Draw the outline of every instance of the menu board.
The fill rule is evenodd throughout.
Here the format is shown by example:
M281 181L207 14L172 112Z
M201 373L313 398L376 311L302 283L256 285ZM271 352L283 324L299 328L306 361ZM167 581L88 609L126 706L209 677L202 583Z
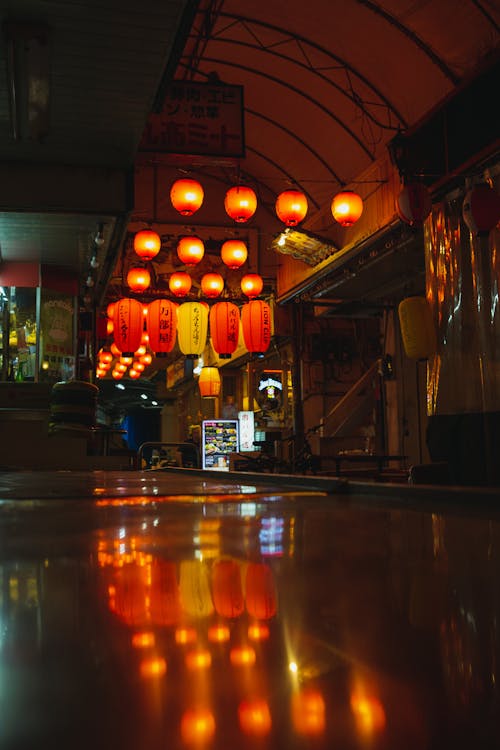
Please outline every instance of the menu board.
M212 470L225 470L229 471L229 454L238 451L239 443L238 424L238 420L204 420L202 423L202 468Z

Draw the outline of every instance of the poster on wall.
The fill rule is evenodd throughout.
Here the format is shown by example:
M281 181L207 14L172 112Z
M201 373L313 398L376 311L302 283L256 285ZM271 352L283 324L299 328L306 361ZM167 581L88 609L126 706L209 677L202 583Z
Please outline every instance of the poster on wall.
M230 454L239 450L239 431L238 420L203 420L202 425L202 468L210 470L220 470L229 471Z
M255 435L254 411L241 411L238 413L239 425L240 449L241 452L248 451L256 451L256 446L254 445Z
M41 346L42 368L46 377L50 380L69 380L75 376L74 327L74 316L75 312L74 297L56 292L43 293L41 305Z

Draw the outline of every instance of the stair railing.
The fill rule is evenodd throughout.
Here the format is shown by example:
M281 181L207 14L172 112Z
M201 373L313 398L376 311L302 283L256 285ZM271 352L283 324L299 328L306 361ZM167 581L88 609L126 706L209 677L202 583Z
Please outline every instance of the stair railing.
M361 377L353 385L332 408L324 418L323 423L323 437L333 437L337 436L352 417L353 413L357 411L359 398L363 392L373 379L380 371L380 361L378 358Z

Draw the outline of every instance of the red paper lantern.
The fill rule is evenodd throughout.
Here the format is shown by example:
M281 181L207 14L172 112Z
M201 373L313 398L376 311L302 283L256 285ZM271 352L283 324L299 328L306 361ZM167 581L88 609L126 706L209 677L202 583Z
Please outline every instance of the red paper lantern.
M199 237L193 236L185 236L180 239L177 248L177 254L182 263L188 266L193 266L199 263L203 258L205 250L203 242Z
M113 379L117 380L122 379L123 375L123 371L122 373L120 370L115 369L114 368L111 374L112 374Z
M496 226L500 219L500 197L496 191L486 183L482 183L477 185L467 192L463 204L463 218L468 227L473 234L479 236L486 236Z
M150 285L151 279L149 271L145 268L135 267L129 270L127 274L127 284L131 290L138 293L146 290Z
M423 183L417 182L407 183L398 195L396 203L398 214L402 221L412 226L421 226L431 211L432 205L431 198L428 189Z
M238 344L240 324L240 313L238 307L233 303L224 301L216 303L211 309L209 314L210 334L214 351L219 355L221 359L229 359L236 349Z
M255 212L257 207L257 198L255 192L249 187L239 185L231 188L226 192L224 206L227 214L235 221L239 223L243 223L249 220Z
M143 329L144 320L142 304L137 300L129 298L122 298L115 303L114 316L113 320L114 328L113 334L116 347L124 356L132 356L134 351L140 346Z
M303 220L307 214L308 206L307 198L302 192L295 190L287 190L278 195L275 206L276 213L279 219L284 222L287 226L295 226Z
M150 260L158 254L161 248L161 238L157 233L151 230L142 230L134 235L134 250L140 258L146 261Z
M277 612L277 594L272 569L265 563L249 563L246 572L245 599L246 607L248 614L260 620L267 620L273 617Z
M178 308L178 342L179 348L182 354L191 359L195 359L201 356L206 344L208 329L208 305L203 302L194 301L181 304Z
M224 279L219 273L206 273L201 279L201 290L204 295L209 298L216 298L221 294L224 287Z
M262 292L263 286L263 281L262 277L258 274L253 273L251 274L247 274L242 277L240 284L242 292L250 299L260 296L258 295Z
M363 210L363 202L360 196L356 193L352 191L344 191L335 195L332 201L331 208L333 217L342 227L351 227L360 217Z
M271 310L269 305L264 300L252 300L244 305L243 304L241 315L243 334L246 347L250 353L262 356L269 346L271 338L272 329Z
M177 319L177 304L167 299L158 298L148 305L147 330L149 337L149 345L151 349L157 356L161 356L173 350L176 341ZM145 355L145 351L140 355L141 356Z
M113 318L115 304L114 302L107 304L106 313L108 318L111 319Z
M199 390L202 397L207 398L214 398L219 396L221 384L219 370L215 367L203 367L201 370L198 382Z
M203 202L204 196L204 192L201 184L194 180L190 179L180 179L173 183L170 193L170 196L173 207L183 216L190 216L200 208Z
M229 240L224 242L221 248L221 258L224 264L231 269L238 269L244 264L248 256L248 252L246 244L240 240Z
M178 297L185 297L190 291L192 284L192 280L189 274L185 272L174 272L169 279L169 288L172 294Z
M240 566L235 560L227 559L214 561L212 568L212 596L215 609L220 616L230 618L237 618L244 612L244 601Z

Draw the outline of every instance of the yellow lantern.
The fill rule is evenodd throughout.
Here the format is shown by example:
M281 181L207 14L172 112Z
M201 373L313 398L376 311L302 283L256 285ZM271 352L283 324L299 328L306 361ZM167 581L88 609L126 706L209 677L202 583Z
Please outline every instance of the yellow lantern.
M177 329L179 350L190 359L195 359L201 356L206 345L208 330L208 321L209 309L206 303L198 301L191 301L180 304L178 310L178 324Z
M202 368L200 374L198 382L200 393L203 398L215 398L219 396L221 384L219 371L217 367L211 367L207 366Z
M398 308L398 313L405 354L412 359L426 359L436 352L436 335L430 307L426 298L422 296L412 296L401 301Z

